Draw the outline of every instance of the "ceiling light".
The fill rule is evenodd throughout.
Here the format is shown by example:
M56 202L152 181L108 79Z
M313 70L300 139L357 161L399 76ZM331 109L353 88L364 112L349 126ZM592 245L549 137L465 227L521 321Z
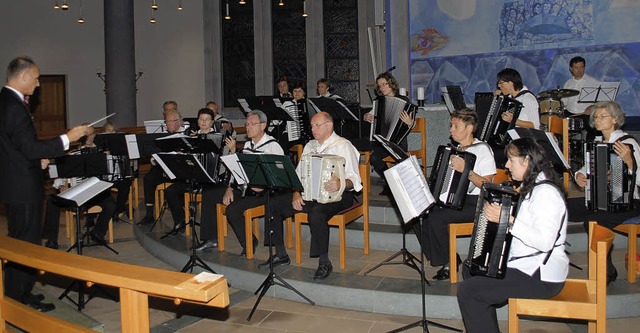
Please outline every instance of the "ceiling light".
M154 10L157 10L158 8L158 6L155 0L152 0L151 8Z

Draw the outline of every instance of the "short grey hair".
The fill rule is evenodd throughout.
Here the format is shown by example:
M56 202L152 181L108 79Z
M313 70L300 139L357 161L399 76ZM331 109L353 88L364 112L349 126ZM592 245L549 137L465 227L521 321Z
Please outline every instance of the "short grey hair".
M249 112L248 111L246 118L247 118L254 115L258 116L260 123L265 123L265 125L268 121L268 118L266 114L263 111L259 110L253 110Z
M27 56L18 56L12 60L9 64L7 68L6 76L8 81L16 77L26 70L27 70L37 65L35 63L31 58Z
M595 103L592 107L593 112L590 114L589 123L592 128L595 128L594 119L595 112L599 109L605 109L611 115L612 119L616 121L615 129L620 129L624 125L626 117L620 106L617 102L611 101L603 101Z

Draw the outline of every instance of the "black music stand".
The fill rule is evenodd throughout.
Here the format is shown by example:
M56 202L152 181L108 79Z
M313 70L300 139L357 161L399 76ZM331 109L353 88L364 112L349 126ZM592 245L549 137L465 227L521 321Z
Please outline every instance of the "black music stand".
M436 201L430 191L424 175L414 155L393 167L385 171L385 176L389 185L394 198L401 198L396 203L402 215L404 223L408 223L416 218L419 218L420 228L421 233L425 218L428 213L429 209L434 205ZM424 260L425 260L422 241L420 244L420 253L421 251L419 275L420 274L422 310L422 319L418 321L389 332L391 333L404 331L416 327L422 327L423 332L428 332L428 324L445 329L462 332L462 330L451 327L438 323L430 321L426 319L426 286L428 282L425 275ZM410 197L412 200L405 200Z
M338 100L332 98L322 97L308 98L309 103L316 112L326 112L330 114L333 119L334 123L339 124L339 126L334 126L340 136L347 138L354 138L354 134L356 134L358 138L361 133L347 133L346 128L348 128L347 123L349 121L355 121L359 122L360 120L356 115L355 116L344 103Z
M78 255L81 255L84 247L84 239L87 235L88 231L83 234L80 221L81 211L86 208L85 206L88 201L111 187L112 183L102 181L95 177L90 178L68 190L53 197L53 202L62 207L75 208L76 217L75 221L76 227L76 242L66 251L69 252L75 248ZM95 294L90 294L85 301L85 285L81 281L76 279L68 286L58 298L61 300L66 297L70 301L77 306L80 312ZM69 293L73 290L76 285L78 289L78 300L76 301L69 297ZM96 285L97 290L101 291L115 301L114 297ZM119 253L102 241L101 244L117 254Z
M196 198L198 187L204 184L210 184L215 182L206 171L201 163L194 155L188 154L162 153L158 153L153 155L170 179L179 179L187 182L187 190L190 194L189 199L189 207L190 217L187 223L191 228L192 248L191 246L192 253L189 260L181 270L183 272L193 272L194 267L198 266L211 272L216 273L213 269L208 266L202 259L198 257L196 249L199 243L195 228L197 211L196 206Z
M364 273L365 276L380 267L386 265L404 265L415 270L419 273L423 272L418 265L418 263L422 264L421 260L408 251L406 247L406 235L405 224L401 225L402 239L402 248L398 251L373 267L365 272ZM397 162L401 162L410 157L396 144L378 134L374 134L374 139L378 141L390 154L391 157ZM402 256L402 261L392 261L400 256ZM429 285L431 284L425 279L426 283Z
M283 189L302 190L303 187L295 172L293 165L288 157L283 155L257 154L237 154L238 160L247 178L242 181L253 187L258 187L263 188L266 192L265 215L265 222L269 232L269 274L255 292L254 295L259 295L246 321L250 321L260 302L270 287L276 285L289 289L297 294L312 305L316 304L275 273L272 260L273 256L272 225L273 221L269 220L270 214L270 191L278 189Z
M114 182L121 181L125 179L129 179L128 186L131 187L131 178L134 177L134 171L131 162L132 159L136 159L140 157L139 150L137 146L137 140L135 146L130 151L126 136L131 136L131 134L121 133L104 133L96 135L95 142L96 146L102 151L107 151L111 157L109 168L110 181ZM114 215L113 217L114 221L121 221L130 224L133 222Z
M295 121L281 106L281 102L278 97L268 96L256 96L252 97L248 97L237 99L241 106L241 110L245 116L253 110L259 110L264 112L267 116L269 121L275 120L288 121Z

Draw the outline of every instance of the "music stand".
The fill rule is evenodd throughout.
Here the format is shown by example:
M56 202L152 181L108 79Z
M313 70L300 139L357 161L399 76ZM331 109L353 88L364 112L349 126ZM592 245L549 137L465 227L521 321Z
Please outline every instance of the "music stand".
M202 259L198 257L196 249L199 243L195 228L197 211L196 206L196 202L197 186L204 184L210 184L215 182L206 171L196 156L189 154L163 153L159 153L153 155L156 160L171 180L177 179L186 181L187 185L187 190L190 194L189 199L189 205L190 217L187 223L191 228L192 248L192 253L189 260L181 270L183 272L193 272L194 267L198 266L211 272L216 273L213 269L208 266Z
M614 101L617 94L619 88L620 82L601 82L598 87L585 87L581 88L580 94L578 98L578 103L587 103L591 104L602 101Z
M279 98L271 96L255 96L253 97L247 97L238 99L243 113L246 118L247 114L253 110L259 110L264 112L267 116L269 121L277 120L286 121L295 121L282 107L282 103Z
M418 162L415 156L412 156L385 171L385 175L393 196L397 204L402 216L404 223L408 223L414 219L419 217L420 232L422 232L425 218L430 208L434 205L436 201L429 189L426 179ZM426 319L426 286L428 282L425 275L424 260L425 260L422 241L420 244L420 250L421 254L419 275L421 279L422 315L421 320L415 322L394 330L389 333L408 330L414 327L422 327L423 332L428 332L428 324L453 331L462 332L462 330L431 321Z
M450 114L457 110L460 110L466 108L466 104L464 98L460 85L448 85L440 88L443 95L443 98Z
M513 140L526 137L535 140L543 149L545 151L548 158L555 166L568 171L568 172L572 173L571 168L551 132L546 132L538 129L517 127L508 131L507 133Z
M80 221L81 211L85 208L85 204L99 194L110 188L114 184L100 180L96 177L91 177L79 184L53 197L54 203L62 207L71 208L75 208L76 216L75 222L76 226L76 242L66 251L69 252L75 248L78 255L82 255L85 234L83 234ZM85 285L80 281L76 279L69 285L59 297L60 300L66 297L68 299L77 306L78 310L81 311L94 295L92 293L85 301ZM68 294L77 284L78 290L78 298L77 302L69 297ZM119 253L102 241L101 244L117 254ZM102 290L102 291L113 299L113 296Z
M273 231L270 216L270 191L278 189L283 189L302 190L303 187L295 172L293 165L288 157L283 155L259 154L236 154L242 169L247 178L242 180L250 186L263 188L266 192L265 215L265 222L268 226L269 234L269 274L255 292L254 295L259 295L246 321L250 321L260 302L270 287L276 285L289 289L297 294L312 305L316 304L274 272L273 264L273 244L272 237Z
M406 249L406 237L405 224L401 224L402 240L402 248L398 251L373 267L365 272L364 273L365 276L380 267L386 265L405 265L415 270L419 273L421 273L421 269L417 264L422 262L415 256ZM393 159L397 162L401 162L407 160L409 157L398 145L390 141L384 137L376 133L373 138L379 142L390 154ZM402 261L392 261L400 256L402 256ZM426 284L430 284L427 280Z
M344 137L352 137L354 136L344 132L347 121L359 121L359 118L351 112L347 106L341 101L325 97L308 98L309 103L316 112L326 112L330 114L334 122L335 123L339 123L340 127L336 126L333 127L339 130L338 134ZM359 137L361 133L357 133Z

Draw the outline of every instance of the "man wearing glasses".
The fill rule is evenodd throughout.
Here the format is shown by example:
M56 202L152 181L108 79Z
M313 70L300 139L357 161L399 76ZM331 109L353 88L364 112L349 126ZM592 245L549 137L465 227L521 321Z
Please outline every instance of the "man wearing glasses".
M345 157L345 190L340 201L323 204L313 201L304 201L300 192L287 192L272 198L267 209L271 216L266 219L272 218L272 240L276 250L275 254L264 263L260 264L259 268L268 268L270 260L276 266L290 264L290 259L285 248L283 238L283 225L282 221L298 212L308 213L309 224L311 231L311 242L310 257L319 257L319 265L314 275L314 279L324 279L329 276L332 271L332 264L328 257L329 243L329 228L328 221L336 214L352 206L355 198L355 192L362 191L362 185L358 167L359 159L359 152L348 140L337 135L333 130L333 118L326 112L318 112L311 120L311 128L314 139L304 146L303 155L312 154L331 154ZM337 191L341 187L340 180L336 176L322 185L329 192ZM296 173L301 176L301 168L299 164ZM269 233L268 228L265 228L265 235Z
M246 257L246 236L244 224L244 211L265 204L266 200L263 189L257 188L248 188L244 190L232 184L220 186L212 186L203 188L201 228L201 236L202 242L195 250L202 251L217 248L217 227L216 204L221 203L227 205L226 212L227 219L235 233L242 248L241 256ZM267 154L284 155L284 151L275 139L265 132L268 120L266 114L259 110L255 110L247 113L245 125L247 140L244 146L243 154ZM236 153L236 140L232 137L227 137L225 143L231 154ZM253 236L253 252L255 253L258 240Z
M506 68L499 72L497 76L498 82L497 81L498 90L495 91L494 95L507 95L515 99L523 104L523 107L515 124L518 127L539 129L540 125L539 105L536 96L524 85L519 72L511 68ZM505 111L502 115L502 120L506 122L511 122L513 118L513 114Z
M145 205L146 207L146 216L137 224L144 225L150 225L155 221L154 216L155 192L156 187L161 183L169 181L164 175L161 167L153 162L152 158L152 163L153 165L149 171L144 177L143 184ZM172 102L170 101L163 104L164 114L164 120L168 133L175 133L179 132L182 125L182 117L177 108L167 107L167 103ZM177 104L171 104L174 105L177 107Z

